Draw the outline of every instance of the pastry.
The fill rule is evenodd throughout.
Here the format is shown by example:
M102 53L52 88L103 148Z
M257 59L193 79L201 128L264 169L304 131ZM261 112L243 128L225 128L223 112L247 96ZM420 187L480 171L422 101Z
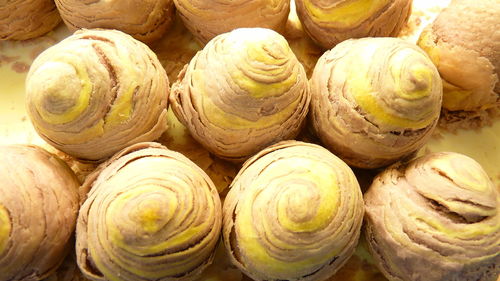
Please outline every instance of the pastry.
M125 1L89 0L54 0L57 6L63 20L71 31L75 31L82 28L90 29L95 28L116 29L129 34L136 39L146 43L150 43L162 37L173 22L175 11L173 0L129 0Z
M26 101L28 114L36 130L43 139L59 150L81 159L98 161L106 158L127 146L138 142L155 140L167 129L167 112L169 88L168 78L156 55L145 45L122 32L111 30L81 30L40 54L32 64L26 80Z
M407 23L411 13L412 0L387 0L377 1L355 0L295 0L297 8L297 13L307 34L318 44L326 49L331 49L337 44L345 40L353 38L397 36L406 23Z
M344 41L331 50L326 52L318 61L310 81L312 98L311 105L311 118L313 127L324 145L349 164L361 168L377 168L393 163L399 159L409 156L423 146L431 135L437 123L440 113L442 97L442 86L438 71L426 54L414 44L395 38L363 38Z
M0 5L0 40L25 40L35 38L45 34L52 30L60 23L61 19L54 3L52 0L4 0Z
M63 161L39 147L30 145L1 145L0 150L0 281L17 280L40 280L52 274L59 266L71 248L72 237L75 226L79 204L78 189L80 185L75 175Z
M295 141L284 141L263 150L246 162L234 180L224 202L223 213L223 239L230 259L237 267L254 280L325 280L334 274L349 258L353 253L358 241L363 215L363 202L360 187L351 169L340 159L321 146Z
M171 104L175 115L189 130L192 136L208 150L221 158L233 161L242 161L269 145L285 139L292 139L298 134L307 113L310 97L305 71L291 50L285 38L272 30L259 28L243 28L217 36L201 51L196 54L189 64L181 73L172 87Z
M259 27L273 29L279 32L283 31L287 20L290 8L290 0L254 0L250 1L246 0L174 0L179 15L186 26L199 42L205 44L216 36L220 34L232 31L233 29L247 27Z
M427 155L407 163L398 163L378 175L365 196L365 235L371 252L379 268L390 281L415 281L419 280L434 281L496 281L500 273L500 218L499 205L500 201L499 188L494 185L480 165L472 159L464 155L451 152L440 152Z
M208 176L197 166L183 155L167 149L156 143L139 143L126 148L101 165L96 171L87 178L82 188L83 193L89 191L80 210L76 232L76 252L78 265L85 277L96 281L113 280L131 281L152 280L194 280L212 261L219 238L221 226L221 204L216 188Z
M419 39L418 44L425 50L436 65L443 80L443 109L450 111L482 111L494 107L500 107L500 84L499 80L500 58L500 33L497 28L500 24L500 3L496 0L484 0L480 1L468 0L453 0L450 5L441 12L433 23L426 27Z

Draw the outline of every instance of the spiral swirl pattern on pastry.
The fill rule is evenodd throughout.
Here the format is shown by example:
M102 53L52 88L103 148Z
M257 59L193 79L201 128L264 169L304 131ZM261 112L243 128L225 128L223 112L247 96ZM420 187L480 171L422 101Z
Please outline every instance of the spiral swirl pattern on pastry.
M26 100L28 113L35 128L42 138L55 147L69 154L83 159L98 160L108 157L123 148L137 142L154 140L164 132L167 126L167 113L169 86L166 73L156 56L146 45L119 31L105 30L84 30L78 32L45 51L36 58L29 71L26 83Z
M324 280L335 273L353 253L358 241L363 215L363 203L360 187L351 169L341 160L327 150L317 145L293 141L284 141L263 150L247 161L233 182L224 203L223 214L223 239L231 259L234 264L254 280Z
M283 31L290 11L290 0L174 0L175 5L179 14L185 25L191 32L201 43L205 44L216 36L220 34L232 31L234 29L248 27L259 27L272 29L279 32Z
M351 38L374 37L397 36L408 20L411 13L412 0L327 0L295 0L297 7L297 13L303 25L305 30L316 43L326 49L332 48L337 44L343 41Z
M500 214L499 210L500 194L480 165L470 157L456 153L442 152L427 155L409 163L397 164L389 168L376 178L365 196L366 220L366 237L371 251L380 269L389 280L408 281L420 280L437 281L479 280L484 281L494 281L500 273Z
M171 105L177 117L189 130L192 136L210 151L222 158L234 161L244 160L272 143L295 137L298 133L307 114L310 97L305 71L291 50L285 38L272 30L256 28L238 29L215 38L201 51L197 53L190 63L180 75L178 81L172 86Z
M319 60L310 81L312 96L311 106L313 125L322 142L331 150L349 164L363 168L374 168L389 164L417 150L424 145L438 121L442 98L442 84L437 70L425 53L415 45L396 38L364 38L344 41L323 55Z
M154 143L140 143L124 149L102 165L97 171L86 180L82 190L91 190L82 206L77 225L77 241L76 248L78 265L86 277L96 280L193 280L212 260L219 237L221 225L221 204L216 188L208 176L197 166L181 154Z
M63 261L65 256L71 248L70 243L76 222L79 205L78 194L79 183L75 175L63 161L39 147L23 145L0 146L0 270L0 280L41 280L54 272Z
M60 23L61 19L54 3L52 0L9 0L7 1L3 1L0 5L0 40L25 40L38 37L50 31Z
M81 28L97 28L116 29L129 34L138 40L148 43L159 39L172 24L175 13L175 9L173 0L130 0L126 1L88 0L54 0L57 6L62 18L71 31L75 31Z

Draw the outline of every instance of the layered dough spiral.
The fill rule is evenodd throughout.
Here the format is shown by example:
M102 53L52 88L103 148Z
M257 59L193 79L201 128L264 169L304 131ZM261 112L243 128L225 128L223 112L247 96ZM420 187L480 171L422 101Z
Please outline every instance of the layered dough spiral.
M211 263L219 237L221 226L221 204L216 188L208 176L197 166L181 154L154 143L139 143L123 150L99 167L96 172L88 177L83 186L83 191L90 190L87 198L83 204L78 219L76 237L76 251L78 265L86 277L95 280L123 281L160 280L192 280L198 275Z
M156 56L146 45L119 31L109 30L81 30L45 51L36 58L31 67L26 80L26 101L28 113L35 128L42 138L58 149L78 158L90 160L98 160L108 157L127 146L138 142L155 140L167 129L167 114L169 83L165 71Z
M499 188L494 186L486 173L478 163L465 155L449 152L442 152L427 155L409 163L399 163L389 168L376 178L365 196L366 220L366 236L370 250L382 272L390 281L415 281L419 280L438 281L476 280L487 281L495 281L500 273L500 204Z
M205 44L216 36L223 33L229 32L236 28L253 27L259 27L272 29L281 32L284 30L290 9L290 0L174 0L178 12L185 25L191 32L201 43Z
M178 118L189 130L192 136L210 151L222 158L234 161L244 160L272 143L295 137L298 133L307 114L310 97L305 70L294 55L285 38L272 30L259 28L244 28L220 35L212 40L202 51L198 52L181 74L178 80L172 87L171 103L174 112Z
M38 37L50 31L60 23L61 19L54 3L52 0L6 0L1 2L0 7L0 40L25 40Z
M152 42L160 38L172 24L174 19L175 11L173 0L129 0L125 1L91 0L55 0L58 9L63 20L71 31L75 31L81 28L97 28L116 29L132 35L136 39L148 43Z
M437 67L443 80L444 91L443 96L443 108L452 111L479 111L494 107L500 107L500 33L497 29L500 25L500 3L496 0L485 0L481 1L467 0L453 0L450 5L439 14L435 21L424 30L419 39L418 45L426 50Z
M361 190L352 170L341 160L327 150L317 145L294 141L284 141L263 150L246 162L234 180L224 203L223 212L223 239L231 260L240 269L254 280L325 280L339 269L353 253L358 241L364 211Z
M75 175L63 161L39 147L23 145L0 146L0 271L0 280L41 280L55 271L71 248L70 242L75 226L79 204L78 189L80 185Z
M326 53L319 59L310 81L312 97L311 108L311 116L314 128L322 142L331 150L349 164L363 168L377 168L391 163L414 152L424 145L437 123L441 107L442 95L442 86L438 71L424 52L415 45L397 38L364 38L344 41Z
M343 41L351 38L374 37L397 36L408 20L411 13L412 0L335 0L331 1L319 0L295 0L297 9L297 13L307 34L318 44L326 49L331 49L337 44Z

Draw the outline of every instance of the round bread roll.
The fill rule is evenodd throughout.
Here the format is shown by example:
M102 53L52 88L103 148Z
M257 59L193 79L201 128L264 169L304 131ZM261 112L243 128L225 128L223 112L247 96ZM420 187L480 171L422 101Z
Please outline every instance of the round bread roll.
M443 96L443 108L452 111L479 111L494 107L500 107L500 33L498 29L500 25L500 3L496 0L484 0L480 1L468 0L453 0L450 5L441 12L433 23L426 28L421 35L418 43L429 55L437 67L443 80L444 91Z
M110 156L127 146L138 142L155 140L167 129L167 112L169 88L168 77L156 56L146 45L119 31L107 30L81 30L46 50L35 59L29 71L26 82L26 101L28 114L36 130L44 140L58 149L78 158L88 160L101 160Z
M172 87L171 103L175 115L189 130L192 136L207 149L219 157L233 161L242 161L269 145L285 139L294 138L299 132L307 114L310 97L305 70L293 53L284 37L272 30L259 28L244 28L220 35L212 40L202 51L198 52L181 74Z
M371 252L379 268L390 281L470 281L474 280L489 281L496 281L500 273L500 214L499 210L500 198L499 188L495 187L481 166L474 160L464 155L448 152L442 152L427 155L407 163L396 164L377 176L365 196L366 221L365 234Z
M233 29L247 27L259 27L272 29L281 32L284 30L290 9L290 0L254 0L250 1L246 0L174 0L178 12L185 25L199 42L205 44L217 35L232 31Z
M378 1L366 0L295 0L297 9L297 13L307 34L319 45L326 49L331 49L337 44L343 41L351 38L397 36L408 20L411 13L412 0L382 0Z
M96 281L113 280L133 281L152 280L172 281L185 280L194 280L212 262L220 234L222 217L220 199L215 186L203 170L181 154L171 151L156 143L139 143L122 150L102 165L91 175L87 178L82 188L83 192L90 191L80 210L76 233L76 250L78 266L86 277Z
M54 3L52 0L3 0L0 5L0 40L25 40L35 38L45 34L53 29L60 23L61 19Z
M80 184L72 171L63 161L39 147L27 145L2 145L0 149L0 281L17 280L40 280L52 274L59 266L71 248L72 237L76 222L79 205L78 189Z
M325 280L334 274L352 255L358 242L363 215L363 203L361 190L352 170L340 159L321 146L295 141L284 141L263 150L246 162L234 180L224 203L223 212L223 239L230 259L237 267L254 280Z
M136 39L146 43L150 43L160 38L172 24L174 19L175 11L173 0L128 0L124 1L94 0L54 0L63 20L71 31L75 31L82 28L90 29L95 28L116 29L127 33Z
M414 44L395 38L363 38L344 41L331 50L326 52L318 61L310 81L312 98L311 107L311 116L313 127L324 145L349 164L361 168L378 168L392 163L413 153L423 146L431 135L439 119L442 97L442 86L438 71L426 54Z

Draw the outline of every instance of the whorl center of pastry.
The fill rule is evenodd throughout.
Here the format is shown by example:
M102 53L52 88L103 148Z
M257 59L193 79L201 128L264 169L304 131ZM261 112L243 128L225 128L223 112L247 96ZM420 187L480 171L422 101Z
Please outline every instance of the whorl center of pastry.
M242 63L236 66L237 70L230 73L232 80L252 97L256 99L279 96L288 91L297 82L297 72L290 59L292 56L292 52L286 40L281 36L270 30L258 28L246 29L248 28L242 28L229 33L227 38L232 44L225 44L230 49L226 58L226 64L231 65L236 61L241 61ZM234 57L241 57L235 61Z
M143 237L147 235L153 235L164 227L172 218L178 206L175 193L167 189L156 186L142 186L121 194L109 205L108 214L123 214L122 216L113 218L116 227L119 229L125 240L128 234L134 237Z
M296 223L303 223L311 220L314 216L317 210L316 206L312 206L308 203L313 202L318 202L319 198L319 194L310 189L304 185L308 183L292 183L282 192L278 202L279 217L289 217L291 222Z
M40 68L38 68L28 81L27 88L32 92L35 106L38 112L45 122L52 124L61 124L70 122L79 117L88 106L92 89L92 85L90 81L87 73L83 67L79 67L69 63L57 61L44 63Z
M372 116L377 124L402 128L419 129L429 126L435 119L435 108L427 106L434 101L439 102L440 96L435 93L434 85L439 78L434 66L426 63L426 57L417 49L407 44L400 44L396 39L378 38L373 41L366 39L348 42L339 46L345 49L350 43L353 48L359 48L359 52L349 51L344 58L340 59L336 62L336 73L346 70L348 74L345 79L346 88L353 97L360 109ZM373 61L373 57L379 57L379 60ZM375 41L378 44L370 44Z
M396 94L401 98L412 101L428 97L432 92L433 78L434 80L435 75L431 67L425 63L426 59L423 55L411 49L400 49L391 58L389 69L396 84Z
M6 247L8 243L11 231L12 226L8 210L2 205L0 205L0 256L2 256L2 254Z
M321 2L334 2L329 5L325 3L311 3L315 1L308 0L304 0L305 7L314 20L324 22L325 26L330 26L342 28L347 28L359 25L360 23L365 21L373 15L377 13L387 5L391 0L348 0L326 1Z
M280 194L278 194L279 198L277 206L279 223L288 230L294 232L313 232L324 228L329 224L337 211L339 199L339 189L336 176L328 166L306 159L299 159L302 163L297 162L296 165L286 180L281 182L281 186L286 186ZM300 178L293 176L295 172ZM290 164L283 163L285 166ZM304 178L308 178L307 182Z

